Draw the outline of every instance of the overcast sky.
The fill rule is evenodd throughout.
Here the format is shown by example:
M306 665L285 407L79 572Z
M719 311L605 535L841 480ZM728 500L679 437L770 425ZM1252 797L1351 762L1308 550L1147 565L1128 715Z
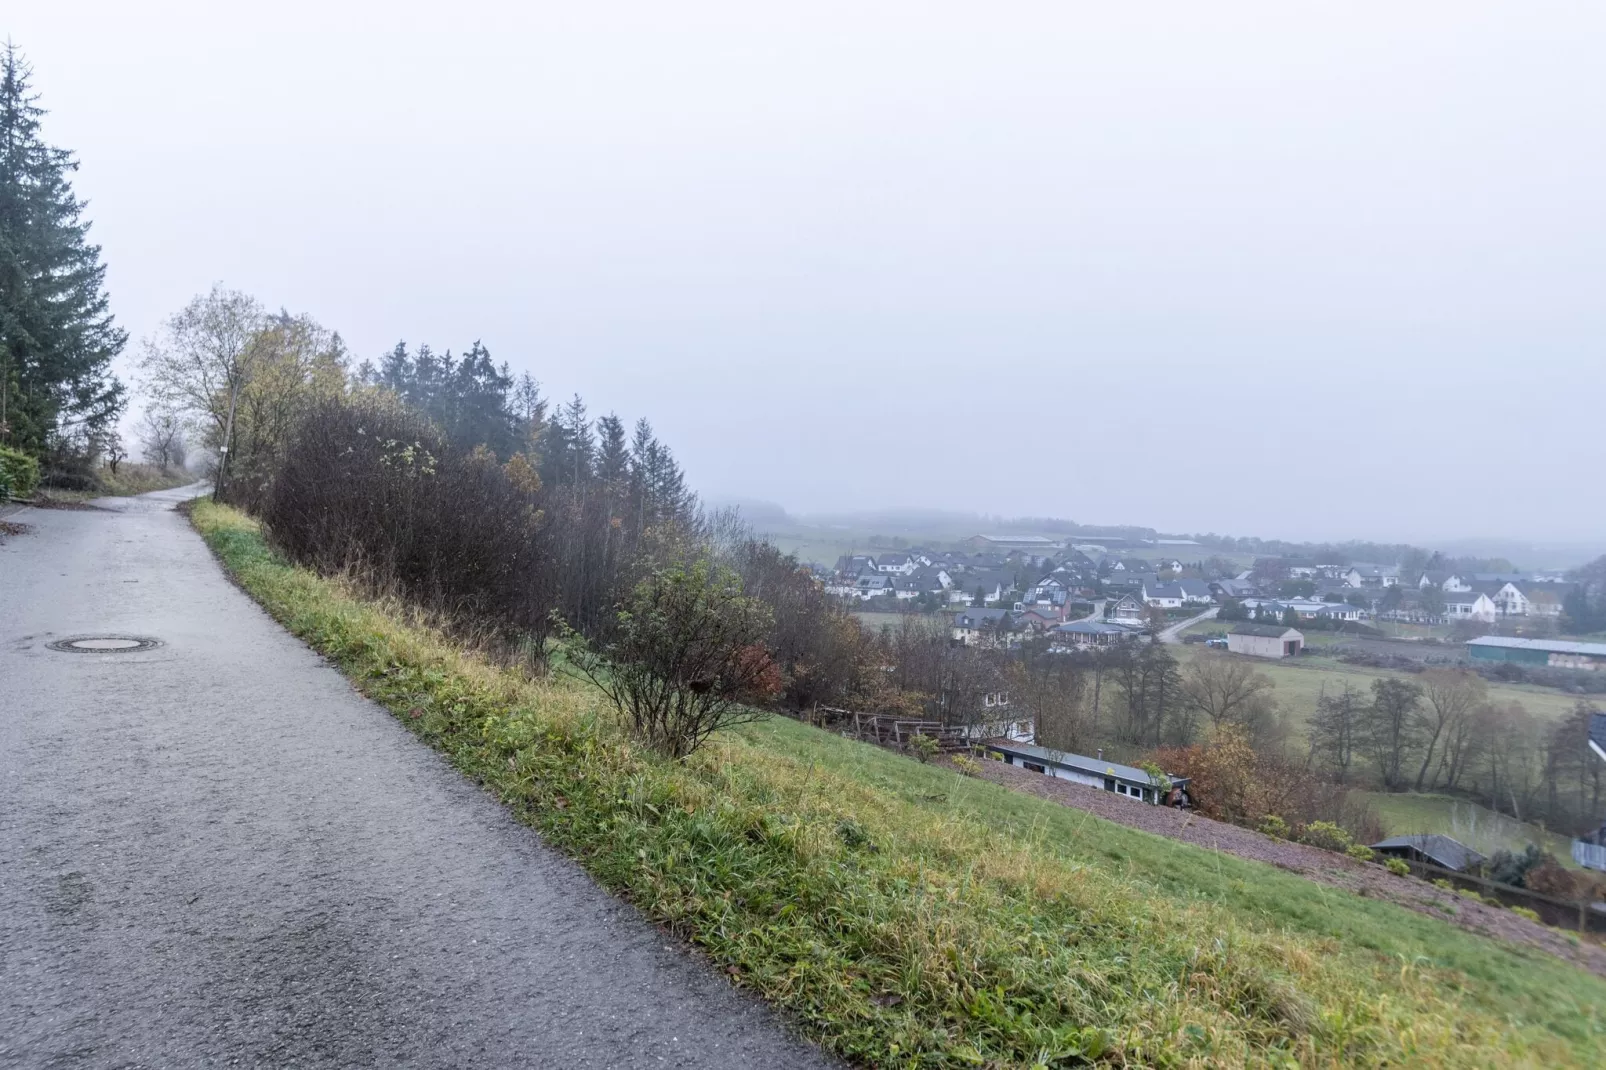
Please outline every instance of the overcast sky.
M772 499L797 512L914 505L1283 537L1598 539L1606 530L1606 358L1606 4L1578 3L829 3L338 3L92 2L8 4L0 24L33 63L51 140L77 152L117 316L137 338L216 279L338 328L358 355L375 356L399 339L460 350L476 340L562 397L579 390L595 411L648 416L706 495Z

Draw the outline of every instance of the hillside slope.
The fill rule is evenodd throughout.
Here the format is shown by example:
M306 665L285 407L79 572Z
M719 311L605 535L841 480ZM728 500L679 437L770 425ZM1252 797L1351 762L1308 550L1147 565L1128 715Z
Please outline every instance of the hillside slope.
M1173 842L778 718L728 735L682 764L665 762L628 744L588 691L562 677L536 682L486 664L392 606L363 601L348 589L277 561L250 520L203 502L194 522L238 580L274 615L530 824L651 918L699 946L732 978L789 1011L803 1033L862 1065L1060 1065L1091 1058L1142 1064L1589 1065L1606 1061L1606 982L1550 956L1497 943L1399 908L1320 886L1272 867Z

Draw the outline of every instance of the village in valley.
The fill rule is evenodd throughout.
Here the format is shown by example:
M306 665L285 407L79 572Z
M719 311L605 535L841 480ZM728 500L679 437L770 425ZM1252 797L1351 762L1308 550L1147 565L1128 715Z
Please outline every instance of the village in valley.
M818 583L896 650L914 633L941 634L953 652L938 691L940 709L925 722L854 716L853 734L905 748L922 733L1023 769L1151 804L1193 806L1203 774L1218 797L1222 786L1195 741L1228 726L1261 754L1257 778L1286 783L1288 795L1325 799L1305 807L1306 822L1343 824L1366 849L1472 878L1515 857L1554 858L1574 868L1606 870L1606 826L1599 827L1606 721L1598 702L1606 687L1606 638L1591 615L1591 580L1565 569L1521 569L1504 560L1460 558L1413 548L1384 563L1325 546L1306 554L1233 552L1191 538L1000 533L842 554L832 566L812 565ZM1577 778L1574 809L1557 803L1556 778Z
M1578 587L1561 572L1482 571L1452 567L1434 555L1421 568L1359 561L1267 556L1242 567L1191 539L1055 538L1028 535L975 535L953 549L911 548L841 556L833 568L816 570L827 592L874 610L947 612L956 642L1013 645L1028 636L1046 637L1059 647L1100 646L1146 636L1218 642L1239 653L1271 657L1293 656L1304 647L1302 633L1285 637L1293 646L1258 643L1275 624L1294 631L1314 629L1357 637L1388 638L1387 625L1415 625L1421 638L1470 640L1468 656L1500 661L1507 656L1493 651L1517 649L1546 652L1557 667L1593 669L1606 655L1554 639L1568 598ZM1224 627L1219 641L1184 632L1214 618ZM1525 642L1486 642L1491 635Z

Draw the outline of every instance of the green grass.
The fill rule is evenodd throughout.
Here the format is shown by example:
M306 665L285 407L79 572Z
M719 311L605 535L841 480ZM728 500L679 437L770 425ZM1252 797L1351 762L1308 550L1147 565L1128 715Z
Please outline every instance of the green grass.
M93 472L98 486L92 491L75 491L41 488L36 496L48 501L61 502L83 502L102 497L132 496L191 484L201 477L193 473L174 470L164 470L152 465L122 462L116 476L104 465Z
M1342 689L1345 680L1356 690L1369 693L1373 680L1389 677L1411 680L1412 674L1390 670L1348 665L1337 660L1318 656L1305 656L1295 661L1277 661L1269 659L1257 662L1257 667L1275 682L1277 700L1294 715L1296 723L1302 726L1316 707L1316 703L1325 688L1328 694ZM1577 698L1554 689L1522 685L1499 684L1488 686L1488 699L1500 705L1518 701L1531 713L1541 717L1559 719L1571 711ZM1199 656L1203 644L1190 644L1178 649L1183 660Z
M1387 836L1419 833L1437 833L1450 836L1487 856L1501 849L1519 851L1528 843L1535 843L1556 856L1564 865L1572 866L1570 840L1469 801L1439 794L1360 792L1356 795L1365 800L1379 817Z
M789 1012L801 1031L856 1063L877 1066L1065 1066L1096 1059L1124 1065L1599 1065L1606 1057L1606 982L1545 954L1500 944L1405 910L1323 887L1268 867L1111 825L1085 814L778 718L726 734L684 763L669 763L630 744L590 691L566 679L529 680L476 658L395 605L379 604L275 559L248 518L204 501L192 513L197 527L246 590L425 741L501 797L513 812L653 920L701 947L727 975Z

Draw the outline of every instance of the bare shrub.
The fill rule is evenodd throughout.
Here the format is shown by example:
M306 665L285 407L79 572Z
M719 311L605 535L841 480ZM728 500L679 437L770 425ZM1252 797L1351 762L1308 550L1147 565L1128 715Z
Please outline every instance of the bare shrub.
M431 423L379 395L313 400L286 448L262 514L276 545L293 558L328 574L355 570L461 625L489 626L539 657L550 629L550 563L541 518L539 493L521 484L485 451L465 453L447 446Z

